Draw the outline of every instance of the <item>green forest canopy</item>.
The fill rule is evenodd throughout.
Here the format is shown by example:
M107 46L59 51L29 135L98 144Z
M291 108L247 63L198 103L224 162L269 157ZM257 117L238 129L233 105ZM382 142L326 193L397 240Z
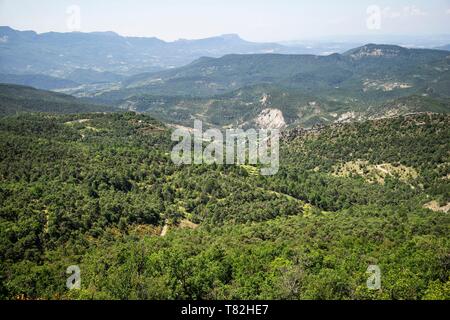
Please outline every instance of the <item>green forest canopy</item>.
M425 209L423 205L434 199L441 205L450 202L449 167L450 115L422 114L325 128L322 132L299 135L283 141L280 159L280 172L274 177L257 176L249 166L174 166L170 160L170 131L161 123L145 115L130 113L89 113L75 115L25 114L0 118L0 261L0 298L5 299L279 299L450 299L449 265L450 260L449 214ZM66 287L66 268L71 265L79 265L82 273L82 290L69 292ZM382 271L382 289L374 292L367 289L367 266L378 264ZM364 163L362 171L337 174L354 163ZM381 174L377 166L386 164L385 168L407 168L402 171ZM159 236L165 223L170 227L166 237ZM417 172L403 177L396 172ZM370 181L374 173L378 180Z

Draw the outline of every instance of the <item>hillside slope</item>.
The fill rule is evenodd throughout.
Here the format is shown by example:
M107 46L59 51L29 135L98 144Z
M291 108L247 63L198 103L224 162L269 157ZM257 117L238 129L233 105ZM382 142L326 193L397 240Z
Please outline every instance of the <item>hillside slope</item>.
M79 84L73 81L44 75L30 74L25 75L5 74L0 74L0 83L9 84L13 84L33 87L37 89L46 90L50 90L67 88L71 88L79 86Z
M76 98L68 95L35 89L35 88L23 86L7 84L0 84L0 115L14 114L24 112L42 112L65 113L96 112L114 111L116 108L96 105L83 102Z
M367 45L352 50L343 55L335 54L328 56L267 54L263 55L230 55L219 58L202 58L184 67L158 73L136 75L124 82L124 88L145 88L147 94L151 93L169 95L212 95L238 89L244 86L249 86L257 84L269 84L300 89L311 92L315 92L323 90L332 90L339 86L343 90L355 85L354 81L359 81L359 90L364 89L363 81L367 80L391 82L400 81L415 86L426 80L431 81L443 76L448 76L449 55L447 51L410 49L389 45ZM438 70L436 64L441 64L448 69ZM416 74L421 75L422 79L414 79Z
M0 118L0 216L1 298L90 299L442 299L449 299L448 240L449 215L424 208L432 200L444 204L450 202L449 185L449 160L450 120L448 115L424 114L357 123L335 125L312 131L293 130L282 140L279 173L271 177L259 176L253 166L175 166L170 159L170 131L161 123L147 116L131 113L71 115L21 115ZM67 266L78 264L83 272L82 290L68 292L62 279ZM382 269L382 290L370 291L366 286L368 266L375 264ZM159 237L164 224L168 226L165 237Z
M135 75L122 82L122 88L94 95L93 100L118 106L124 109L148 113L162 120L192 127L192 118L196 117L215 127L242 126L251 126L258 122L258 118L268 110L281 113L287 125L310 127L316 124L325 124L358 120L417 112L450 112L450 56L447 51L416 49L408 49L391 45L378 45L370 44L350 51L342 55L336 54L328 56L267 54L263 55L230 55L219 58L203 58L184 67L157 73Z

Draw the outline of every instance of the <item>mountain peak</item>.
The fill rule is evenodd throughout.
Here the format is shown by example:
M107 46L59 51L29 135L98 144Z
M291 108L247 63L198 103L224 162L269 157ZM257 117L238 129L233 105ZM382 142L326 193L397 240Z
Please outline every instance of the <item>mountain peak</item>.
M119 37L121 36L117 33L112 31L99 31L95 32L91 32L90 34L94 35L107 36L115 37Z
M224 34L219 36L222 38L228 40L244 40L237 34Z

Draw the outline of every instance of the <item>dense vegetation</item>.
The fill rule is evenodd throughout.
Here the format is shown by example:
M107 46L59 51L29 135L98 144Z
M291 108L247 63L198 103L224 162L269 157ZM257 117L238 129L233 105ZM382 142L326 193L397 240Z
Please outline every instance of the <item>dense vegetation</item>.
M281 170L275 177L262 177L252 166L174 166L170 160L170 131L161 123L147 116L130 113L103 114L91 113L75 115L25 114L3 117L0 122L0 297L4 299L24 298L61 299L187 299L450 299L450 246L448 213L425 209L423 205L435 199L441 205L450 202L449 173L450 116L427 114L329 127L318 132L292 133L282 143ZM66 267L77 264L81 268L82 290L69 292L66 288ZM366 288L367 266L378 264L382 271L382 290L371 291ZM170 226L167 235L160 237L163 225ZM349 168L356 163L359 167L353 173Z
M302 55L265 54L247 55L227 55L220 58L202 58L186 66L171 70L133 76L123 82L123 89L144 89L148 94L198 96L209 96L226 93L246 86L267 84L287 88L294 88L317 95L321 93L340 95L348 97L362 96L365 81L399 82L410 83L412 87L396 91L385 91L384 95L390 95L396 97L410 94L416 92L420 92L430 86L434 87L432 80L438 79L442 82L448 84L449 78L448 66L449 62L448 52L437 50L408 49L396 46L384 45L367 45L353 50L343 55L337 54L326 56ZM435 91L448 96L448 88L440 87ZM365 91L364 96L368 95L371 91ZM346 94L349 90L351 95Z

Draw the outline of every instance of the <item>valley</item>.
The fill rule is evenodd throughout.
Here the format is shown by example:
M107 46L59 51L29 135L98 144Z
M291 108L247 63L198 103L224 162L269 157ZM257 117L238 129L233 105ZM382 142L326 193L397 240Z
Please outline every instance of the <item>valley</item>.
M373 44L352 36L353 41L251 42L233 34L186 40L165 41L154 37L122 36L114 32L46 32L22 31L0 26L0 300L450 300L450 52L445 44L449 37L420 38L420 45ZM276 173L264 175L267 163L236 156L234 140L230 148L235 164L205 160L204 148L210 140L202 135L183 144L175 129L182 129L188 135L219 128L214 140L228 129L281 130L280 141L262 137L253 151L260 156L270 146L270 156L276 156ZM369 269L375 266L382 272L381 287L373 289L368 285ZM182 144L199 163L174 161L173 155ZM74 289L68 287L66 270L81 270L81 285ZM237 142L236 153L246 148L250 141ZM220 144L214 156L224 156ZM191 147L196 144L200 152L193 155Z

